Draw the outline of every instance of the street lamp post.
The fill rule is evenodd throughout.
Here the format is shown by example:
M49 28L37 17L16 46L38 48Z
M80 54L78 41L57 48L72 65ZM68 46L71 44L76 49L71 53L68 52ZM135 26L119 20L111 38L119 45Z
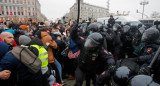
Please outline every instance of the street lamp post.
M145 5L149 4L148 0L142 0L140 3L140 5L144 5L143 6L142 18L143 20L144 10Z
M80 13L80 0L78 0L78 14L77 19L77 23L79 23Z

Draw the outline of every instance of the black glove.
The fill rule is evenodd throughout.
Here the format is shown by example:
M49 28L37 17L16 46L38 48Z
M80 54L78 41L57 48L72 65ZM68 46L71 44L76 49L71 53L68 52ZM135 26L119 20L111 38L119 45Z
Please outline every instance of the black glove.
M143 67L139 70L138 74L151 75L151 69L148 67Z

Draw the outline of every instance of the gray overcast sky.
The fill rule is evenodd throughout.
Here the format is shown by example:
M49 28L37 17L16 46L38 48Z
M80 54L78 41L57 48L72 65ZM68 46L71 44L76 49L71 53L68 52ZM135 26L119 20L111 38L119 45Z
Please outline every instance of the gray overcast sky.
M41 5L41 10L43 14L45 14L48 19L50 19L54 20L58 18L60 18L65 14L68 12L69 12L70 8L76 1L77 0L39 0L39 1ZM130 11L130 16L131 16L138 19L141 18L142 15L141 14L137 14L136 11L138 8L139 12L142 12L142 5L140 5L140 2L143 0L110 0L110 12L115 13L118 11L121 13L123 13L123 11ZM156 11L160 13L160 0L148 0L149 2L149 4L145 6L145 14L149 16L150 16L152 12ZM99 6L103 7L107 7L107 1L109 0L84 0L84 2Z

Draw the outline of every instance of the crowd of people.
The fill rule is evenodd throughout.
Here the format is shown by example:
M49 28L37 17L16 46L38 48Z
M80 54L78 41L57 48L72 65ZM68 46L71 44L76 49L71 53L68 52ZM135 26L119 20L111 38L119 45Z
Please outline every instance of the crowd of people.
M25 24L21 23L7 22L0 22L0 85L7 86L49 86L66 85L66 83L62 80L66 79L71 80L76 79L74 86L82 86L85 79L86 81L86 86L90 86L92 81L93 86L105 86L103 85L112 86L160 86L160 60L159 55L155 57L155 55L158 51L159 46L160 42L160 22L158 21L154 22L153 26L149 27L145 27L144 25L140 24L137 26L133 26L129 24L121 25L115 22L113 16L108 20L107 26L101 23L94 20L94 22L88 21L90 22L84 21L78 24L77 25L76 21L72 22L71 21L62 23L60 22L55 23L45 22L41 22L37 23L35 22L29 21ZM31 56L25 50L30 51L40 62L40 68L31 69L31 64L26 65L26 63L22 61L22 59ZM14 50L18 47L23 49L14 54ZM153 62L152 66L150 67L151 62ZM156 62L152 60L156 58ZM35 63L33 62L32 64L36 64L36 60ZM20 57L20 59L17 58Z

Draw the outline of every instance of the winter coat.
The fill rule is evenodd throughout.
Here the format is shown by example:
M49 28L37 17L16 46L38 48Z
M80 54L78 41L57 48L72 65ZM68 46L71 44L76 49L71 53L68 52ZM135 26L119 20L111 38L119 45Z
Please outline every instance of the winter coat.
M52 37L46 32L42 31L41 34L41 39L44 44L48 43L46 42L50 43L48 50L48 57L49 55L48 60L49 63L54 63L55 61L55 59L52 48L55 49L57 49L57 44L53 39L52 41Z
M85 41L86 40L82 38L78 35L77 31L78 32L77 28L73 28L71 32L71 36L72 40L76 43L81 52L80 53L80 54L77 59L78 59L78 65L81 69L85 71L90 72L97 69L96 68L95 66L99 65L99 63L106 63L103 65L114 65L115 63L113 57L112 59L112 55L107 52L103 47L98 47L100 48L96 49L98 51L93 52L95 53L98 55L98 59L97 57L96 60L92 61L94 60L89 57L91 57L91 53L92 54L94 53L86 50L84 46ZM96 67L99 69L101 68Z
M23 64L11 53L6 54L9 50L9 46L8 46L5 44L1 42L0 41L0 46L6 47L2 49L4 50L0 49L1 54L2 53L0 57L2 57L1 61L0 62L0 71L6 70L10 70L11 71L11 75L10 78L16 79L17 77L17 82L20 83L24 83L31 82L35 80L36 80L41 77L42 73L41 74L41 70L35 74L30 73L27 67Z

